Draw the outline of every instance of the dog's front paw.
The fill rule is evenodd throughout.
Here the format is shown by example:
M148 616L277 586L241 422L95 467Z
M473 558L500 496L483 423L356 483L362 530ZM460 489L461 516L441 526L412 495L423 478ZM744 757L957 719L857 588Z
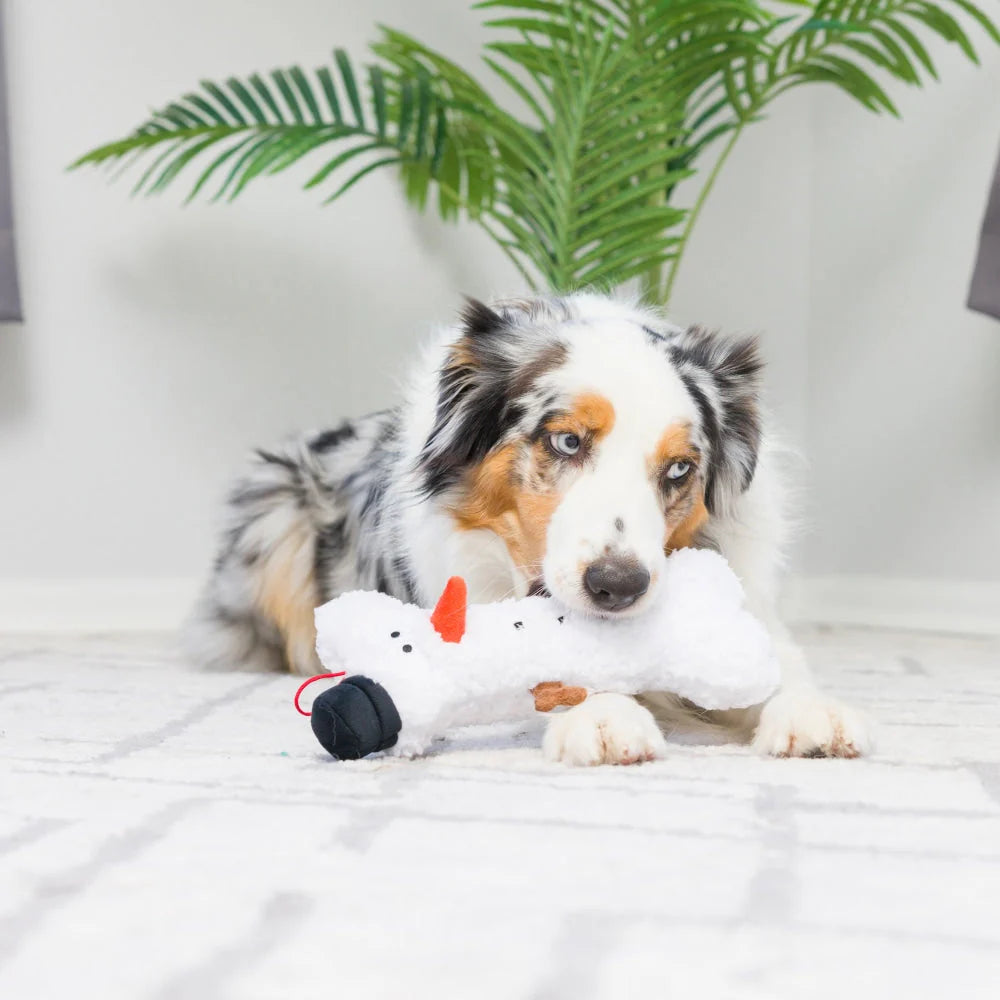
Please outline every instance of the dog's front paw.
M550 719L543 743L543 752L547 759L573 765L632 764L655 759L666 752L666 743L651 713L632 698L624 695L604 693L591 695L580 704Z
M834 757L853 758L871 752L873 745L871 725L863 714L812 688L780 690L764 707L752 743L753 748L759 752L780 757Z

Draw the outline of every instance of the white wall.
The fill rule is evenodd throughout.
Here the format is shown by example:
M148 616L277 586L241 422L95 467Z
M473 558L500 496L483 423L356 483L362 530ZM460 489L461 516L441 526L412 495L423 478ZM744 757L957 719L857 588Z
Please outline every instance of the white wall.
M745 132L736 146L696 226L672 295L671 314L678 323L702 323L735 333L759 334L768 364L765 375L768 404L780 426L783 439L796 448L805 450L808 421L808 362L810 299L809 239L812 172L810 131L812 110L810 94L803 89L784 98L771 117Z
M392 176L374 176L336 205L321 210L291 176L263 182L233 206L178 206L179 192L135 202L95 173L65 174L62 167L82 151L135 125L147 106L171 98L199 79L290 64L319 65L337 43L361 57L376 21L404 27L466 61L480 39L479 16L454 0L282 0L192 2L13 0L6 7L16 221L26 322L0 328L0 624L49 621L48 608L24 618L45 594L85 595L76 624L153 623L170 616L147 606L153 597L180 601L209 558L219 495L246 448L293 430L386 405L403 357L430 325L451 315L463 293L519 290L521 282L497 250L475 230L442 226L405 208ZM798 92L745 137L699 227L673 303L678 318L762 332L772 361L769 392L793 442L812 451L813 531L798 563L811 573L997 581L999 328L962 308L978 223L1000 128L990 103L1000 78L1000 63L992 53L984 72L945 60L944 85L902 101L905 125L871 118L834 95Z
M697 231L673 306L684 318L709 317L729 328L760 329L770 357L770 398L791 444L802 449L809 465L800 468L803 504L802 535L792 555L793 581L788 610L794 617L1000 632L1000 323L964 308L983 211L1000 143L1000 119L994 98L1000 85L1000 52L977 39L983 63L978 69L945 43L931 45L942 83L921 89L891 87L903 120L874 116L829 88L799 89L777 106L771 119L743 137Z
M937 57L944 85L897 93L903 122L877 119L820 91L815 100L812 205L809 426L815 520L823 529L812 533L806 555L811 572L883 574L915 578L997 581L1000 572L1000 322L964 309L985 201L1000 142L1000 56L986 48L986 67L979 71L941 45Z
M150 105L168 100L201 78L292 64L321 65L338 42L362 57L376 18L417 31L431 25L438 44L458 52L477 31L477 19L450 0L407 2L174 2L14 0L7 17L16 220L26 321L0 333L0 578L187 577L201 572L210 557L213 521L224 486L250 446L301 428L387 405L401 358L433 322L451 316L465 290L482 294L512 286L516 279L502 255L474 230L448 231L408 210L393 176L377 175L336 206L320 209L317 195L301 193L302 175L265 182L236 206L180 205L180 190L157 200L129 200L126 184L109 185L97 172L66 174L63 167L83 151L135 126Z

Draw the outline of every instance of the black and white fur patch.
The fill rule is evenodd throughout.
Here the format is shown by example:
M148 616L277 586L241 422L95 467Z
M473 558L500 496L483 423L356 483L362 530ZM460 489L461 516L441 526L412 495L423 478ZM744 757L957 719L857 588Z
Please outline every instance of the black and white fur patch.
M594 294L467 303L457 324L442 331L415 368L410 389L398 406L256 452L229 495L219 552L189 633L197 659L218 666L288 667L304 673L317 668L309 636L288 635L308 622L312 607L350 589L377 589L408 601L428 603L454 572L469 578L472 601L553 588L536 573L521 573L503 545L486 533L459 531L452 515L473 470L500 447L513 442L526 454L549 420L580 393L604 394L622 413L615 448L633 447L637 456L671 419L685 420L702 455L705 502L714 520L728 518L755 477L762 438L758 401L760 363L755 342L673 327L654 313ZM608 477L606 509L593 516L607 521L609 544L627 545L626 535L647 512L628 515L629 497L616 498L613 478ZM633 484L621 482L621 491L635 491L643 470L636 458ZM526 459L512 475L533 476ZM572 525L572 531L585 534L596 525ZM629 443L621 426L631 420ZM711 544L720 544L716 522Z

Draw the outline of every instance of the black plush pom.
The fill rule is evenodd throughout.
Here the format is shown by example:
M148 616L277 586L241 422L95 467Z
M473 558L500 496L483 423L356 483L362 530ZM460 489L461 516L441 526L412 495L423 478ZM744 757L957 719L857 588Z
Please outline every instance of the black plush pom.
M357 759L395 745L402 725L397 709L387 691L379 684L364 676L354 675L343 679L340 683L321 694L312 704L311 725L314 733L321 744L336 759Z

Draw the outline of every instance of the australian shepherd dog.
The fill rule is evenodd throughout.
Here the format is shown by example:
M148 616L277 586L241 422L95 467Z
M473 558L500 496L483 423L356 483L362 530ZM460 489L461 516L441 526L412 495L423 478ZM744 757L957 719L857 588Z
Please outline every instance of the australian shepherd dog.
M349 589L375 589L430 607L451 575L464 576L473 602L544 592L579 610L606 617L641 615L657 589L667 554L681 546L706 546L722 552L745 586L749 606L770 628L782 669L782 688L768 703L746 711L708 712L667 692L595 695L551 720L543 745L547 757L575 764L630 763L662 755L665 733L699 733L752 743L760 752L784 756L856 756L869 748L868 726L858 713L819 691L804 658L776 616L775 599L785 525L786 496L759 403L761 360L754 339L728 339L700 328L679 329L654 312L592 293L479 303L470 300L458 323L442 331L426 349L400 405L257 453L227 499L227 521L215 565L189 629L190 644L200 662L218 667L287 669L300 674L317 673L313 608Z

